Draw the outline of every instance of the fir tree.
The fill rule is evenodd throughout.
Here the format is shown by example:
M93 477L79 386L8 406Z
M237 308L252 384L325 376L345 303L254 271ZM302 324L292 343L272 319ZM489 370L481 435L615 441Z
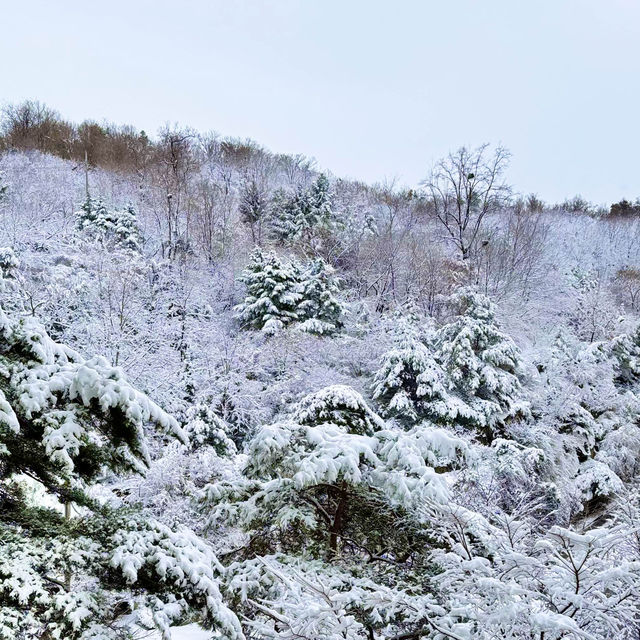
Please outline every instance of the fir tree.
M205 446L212 447L219 456L228 456L236 453L236 447L233 441L228 437L229 427L207 404L199 403L187 409L185 419L184 430L188 438L190 446L194 450Z
M13 249L9 247L0 247L0 279L12 279L16 277L18 270L20 266L20 262L17 257Z
M272 232L280 242L285 243L301 242L306 249L315 250L321 236L332 230L335 222L335 216L332 206L333 196L328 178L321 173L308 189L300 186L291 194L281 189L275 193L272 201L270 214Z
M414 323L408 317L399 317L397 321L393 347L383 355L381 366L375 374L373 386L373 395L385 408L385 415L395 417L401 422L410 424L422 417L430 417L435 419L451 412L447 410L447 406L451 401L445 388L444 373L430 349L424 344Z
M133 206L129 205L121 210L110 210L102 200L88 197L76 215L76 228L85 233L90 237L106 244L134 251L140 251L140 234L137 222L137 216Z
M250 263L240 277L240 281L246 285L247 294L243 302L236 306L238 316L244 326L260 330L269 335L275 334L286 326L299 319L298 307L301 297L301 289L295 265L283 263L273 252L265 253L257 248L252 254Z
M299 230L300 209L303 205L305 191L299 188L292 194L281 188L274 192L269 208L269 226L271 234L281 244L290 243L297 237Z
M450 297L450 303L459 315L452 321L439 329L435 337L438 361L445 373L447 393L457 402L451 413L445 409L439 412L442 420L458 423L477 429L486 439L491 440L496 431L501 429L508 420L528 413L528 406L519 400L520 391L519 370L519 352L513 341L500 330L495 318L495 307L487 297L469 289L464 289Z
M322 335L333 333L342 327L342 318L344 310L342 305L335 296L339 289L339 282L335 275L335 270L321 259L317 258L311 262L303 272L302 279L301 301L299 305L299 315L303 320L301 330L311 333Z

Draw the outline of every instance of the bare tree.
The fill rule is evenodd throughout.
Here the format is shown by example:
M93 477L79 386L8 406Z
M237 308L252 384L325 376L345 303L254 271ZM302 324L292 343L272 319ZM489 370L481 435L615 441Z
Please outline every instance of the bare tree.
M166 206L166 239L163 243L163 254L170 258L175 256L188 244L190 232L191 213L190 190L192 178L198 169L198 162L193 150L195 133L189 129L170 128L167 124L159 133L159 141L156 148L156 166L157 180L163 192Z
M468 260L473 252L482 223L486 216L499 210L508 202L512 190L502 179L511 154L505 148L498 146L492 154L487 143L475 149L462 147L437 163L429 176L424 182L436 219L446 228L447 236L454 244L463 260Z

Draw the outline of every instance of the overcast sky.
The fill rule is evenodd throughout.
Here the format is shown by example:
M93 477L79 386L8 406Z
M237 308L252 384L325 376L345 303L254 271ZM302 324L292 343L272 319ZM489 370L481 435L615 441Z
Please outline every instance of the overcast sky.
M598 203L640 196L640 0L211 0L110 0L103 2L64 0L3 1L0 16L0 100L7 103L35 97L73 120L91 119L130 123L151 133L168 121L254 140L273 150L315 156L320 166L340 175L371 181L394 179L412 187L424 177L435 160L458 146L500 142L514 154L508 176L517 189L554 202L579 193Z

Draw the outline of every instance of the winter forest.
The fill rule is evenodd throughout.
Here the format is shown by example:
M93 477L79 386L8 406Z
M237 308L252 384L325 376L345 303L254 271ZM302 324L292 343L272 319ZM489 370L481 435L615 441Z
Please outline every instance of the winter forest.
M426 170L420 186L409 191L393 183L365 184L320 171L309 157L274 154L257 143L170 125L151 136L130 126L93 122L73 123L37 100L6 106L0 127L0 640L494 640L639 640L640 623L640 203L622 200L602 208L577 197L553 205L509 186L509 150L495 144L456 148Z

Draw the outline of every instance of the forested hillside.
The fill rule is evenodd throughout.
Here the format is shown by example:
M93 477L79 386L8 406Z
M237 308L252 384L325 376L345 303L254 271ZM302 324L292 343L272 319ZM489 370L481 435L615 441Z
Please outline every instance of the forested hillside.
M552 206L535 195L516 194L509 184L509 151L500 147L460 148L425 170L424 182L412 189L355 182L319 170L309 158L271 153L257 144L169 125L152 138L130 127L91 123L75 125L37 102L5 108L0 150L0 639L90 640L186 637L200 627L215 638L338 640L640 639L640 206L625 200L598 208L576 197Z

